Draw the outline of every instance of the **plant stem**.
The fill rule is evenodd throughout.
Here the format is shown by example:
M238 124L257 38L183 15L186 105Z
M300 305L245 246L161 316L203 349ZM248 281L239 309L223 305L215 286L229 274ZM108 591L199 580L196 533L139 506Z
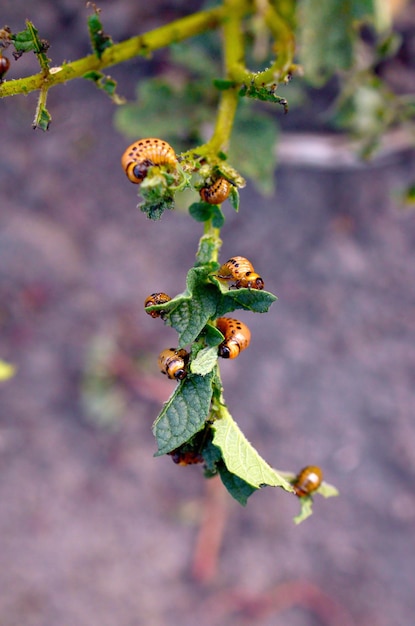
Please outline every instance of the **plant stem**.
M217 27L235 10L233 6L225 5L210 10L197 12L191 15L174 21L166 25L109 47L104 51L100 59L95 55L90 55L69 63L65 63L60 66L50 68L50 73L45 77L44 73L40 73L20 79L5 81L0 86L0 97L24 94L41 89L47 81L48 87L80 77L91 70L100 71L110 66L118 64L138 56L147 56L153 51L194 36ZM238 11L245 15L253 11L250 0L237 0Z

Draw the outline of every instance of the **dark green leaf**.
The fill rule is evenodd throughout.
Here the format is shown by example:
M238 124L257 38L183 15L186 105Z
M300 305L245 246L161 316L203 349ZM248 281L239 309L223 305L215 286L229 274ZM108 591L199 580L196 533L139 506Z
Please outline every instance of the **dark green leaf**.
M206 100L204 86L198 83L177 83L171 84L166 79L155 79L141 80L138 89L137 102L126 105L116 110L115 120L118 129L127 136L138 137L154 136L161 137L173 145L178 152L189 148L202 141L200 133L200 125L213 114L212 103Z
M214 326L207 324L203 332L203 336L205 341L207 345L212 347L217 346L224 340L224 337L220 331Z
M375 14L375 6L376 0L352 0L351 5L352 3L352 12L354 19L359 20L366 18L373 17Z
M337 71L350 68L353 61L353 43L354 39L353 24L355 17L353 13L356 5L352 0L318 0L302 0L300 7L301 17L299 21L300 31L298 35L300 60L307 80L314 85L321 85Z
M252 84L248 86L244 85L240 90L239 95L244 97L248 97L262 101L276 103L281 104L284 108L284 112L287 113L288 109L288 105L286 99L277 95L276 92L276 86L257 86Z
M105 49L112 46L113 42L110 36L104 33L102 24L97 13L95 13L88 17L88 28L90 36L91 45L94 52L96 56L100 59Z
M232 473L227 469L226 465L222 462L217 464L217 468L222 481L227 490L234 499L243 506L246 506L248 499L257 489L236 475Z
M213 317L216 311L219 294L216 288L211 283L207 282L210 270L204 267L190 268L187 277L187 287L185 292L174 299L179 304L166 319L167 323L176 329L179 334L179 348L193 342L203 329L209 319Z
M203 222L207 221L211 218L212 212L212 205L205 202L196 202L191 204L189 208L189 212L192 218L199 222Z
M16 51L22 52L35 51L36 49L36 45L31 33L28 28L25 30L20 32L16 34L12 34L11 37L14 43ZM37 34L37 30L35 29L35 30Z
M233 88L237 85L234 81L223 79L215 79L213 82L214 85L218 90L223 91Z
M116 93L117 82L109 76L104 75L102 72L91 70L83 75L84 79L90 80L95 83L97 87L103 91L112 99L115 104L122 104L125 100Z
M229 202L236 212L240 211L239 210L239 205L240 199L238 190L236 187L232 186L229 198Z
M49 126L52 120L52 116L44 105L40 105L36 110L36 115L33 121L33 128L39 128L44 131L49 130Z
M239 107L231 139L229 154L229 161L245 176L250 178L263 194L271 194L274 190L274 173L276 164L277 124L265 114L256 113L249 105Z
M200 41L188 41L179 43L171 46L170 53L172 62L183 67L189 72L198 76L199 80L202 79L208 81L212 81L216 76L220 74L221 69L220 60L217 56L217 42L212 40L212 35L208 33L197 39Z
M27 29L11 36L17 53L24 53L32 50L37 56L42 70L46 73L49 69L50 58L49 60L46 54L50 44L45 40L39 38L38 31L30 20L26 20Z
M211 207L212 219L212 226L215 228L221 228L223 225L225 221L225 217L220 207L216 205L212 205Z
M222 291L222 297L218 302L216 313L216 317L220 317L236 309L248 310L259 313L264 313L268 311L273 302L277 300L276 296L270 292L252 289L241 288L243 289L235 289L226 291ZM224 290L224 288L221 284L219 289ZM216 279L212 279L217 283Z
M171 397L164 406L160 414L153 424L153 432L158 444L157 456L168 453L182 445L203 428L206 419L209 413L212 394L212 373L205 376L189 375L180 383Z

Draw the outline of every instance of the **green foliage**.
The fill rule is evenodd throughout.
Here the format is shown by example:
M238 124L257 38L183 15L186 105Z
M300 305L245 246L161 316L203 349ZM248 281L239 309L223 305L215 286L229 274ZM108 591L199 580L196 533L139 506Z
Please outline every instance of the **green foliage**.
M46 54L48 46L28 20L26 30L14 35L4 29L4 36L14 43L17 54L34 50L41 66L41 81L35 76L33 83L40 91L34 124L46 131L51 119L46 107L47 90L56 82L79 76L91 81L117 104L123 102L116 92L117 82L102 72L107 66L170 44L170 62L165 63L166 71L158 77L140 81L136 102L120 107L116 116L117 127L131 137L159 137L173 145L176 158L163 158L158 152L127 151L128 158L137 159L140 171L138 190L141 199L137 207L152 220L159 220L165 211L174 209L177 195L186 189L197 193L222 177L231 184L229 204L237 212L240 207L239 190L245 186L245 175L264 193L273 193L278 129L275 103L288 110L287 100L277 93L278 86L284 86L298 67L294 64L294 29L298 27L301 61L311 83L320 85L337 71L349 72L350 91L342 94L337 122L368 130L373 145L386 126L413 113L413 105L396 101L394 116L388 118L387 94L368 67L354 73L350 70L356 57L357 22L369 17L376 23L377 12L371 0L321 0L281 1L258 4L237 0L183 19L117 45L104 31L98 10L92 2L93 13L87 21L93 53L75 65L67 64L51 69ZM218 318L238 310L265 314L277 298L272 293L258 289L238 288L242 281L219 279L220 231L225 222L226 209L200 200L190 204L189 215L203 226L194 265L187 273L185 290L163 304L147 307L147 313L158 313L161 320L177 332L177 350L167 353L173 361L162 372L182 378L152 425L157 445L156 455L169 454L180 464L203 462L206 477L219 475L231 495L244 506L252 493L265 486L274 486L294 494L293 475L286 475L269 465L246 438L226 407L219 365L229 346L238 347L232 358L249 346L250 336L246 326L220 324L221 332L216 325ZM89 412L109 422L121 408L123 399L111 373L112 344L105 344L90 355L82 396ZM395 53L397 43L386 36L378 42L377 58ZM311 512L312 496L300 498L301 510L295 521L303 521ZM333 486L323 483L316 492L326 497L338 494ZM222 40L203 32L221 26ZM0 362L0 377L11 375L4 363ZM217 111L211 139L204 138ZM189 45L176 43L200 33ZM260 70L250 71L246 59ZM8 90L0 84L0 96ZM363 108L366 116L358 117ZM179 370L169 368L178 364Z
M221 450L224 463L229 471L256 489L266 486L282 487L285 491L294 492L293 488L286 479L264 461L242 433L237 424L226 409L222 409L220 418L214 422L212 427L214 432L213 443Z
M221 228L225 221L225 217L222 211L219 206L209 204L205 202L198 202L192 204L189 208L189 212L192 217L197 221L202 222L206 222L212 220L213 227L217 228Z
M287 100L283 98L276 95L276 91L277 85L263 86L257 86L253 84L249 85L243 85L238 94L243 97L247 97L255 99L266 102L277 103L284 107L284 112L287 113L288 111L288 105Z
M326 498L334 497L339 495L338 490L332 485L324 481L323 481L317 490L315 490L312 494L305 496L299 498L300 506L300 513L294 517L294 521L297 525L302 522L310 516L312 515L313 509L314 496L318 494ZM290 484L294 484L296 477L296 475L291 472L286 472L280 471L280 475L284 477Z
M50 61L46 54L50 44L44 39L40 39L38 31L30 20L26 20L26 29L16 34L11 34L11 40L13 41L17 56L27 52L32 51L37 55L41 68L44 72L48 72Z
M203 428L209 413L213 390L212 384L213 374L212 372L204 376L190 374L179 384L153 424L153 433L156 439L158 447L157 455L162 455L172 451L188 441Z
M302 0L300 8L301 14L299 37L300 61L309 82L315 85L321 85L336 71L350 68L353 61L353 24L354 20L352 0L318 0Z
M137 90L137 102L127 104L116 111L115 122L118 129L128 137L161 136L179 151L202 142L201 128L214 116L218 101L218 93L211 89L213 84L220 92L234 87L234 82L217 78L221 73L221 68L212 51L212 39L208 37L199 37L196 42L174 45L171 50L171 61L176 67L178 77L172 78L171 68L167 68L165 77L159 75L155 78L140 81ZM237 170L250 179L263 193L270 194L274 187L274 173L276 164L275 149L278 132L276 119L266 110L256 111L251 103L244 102L239 108L233 128L230 147L227 156ZM275 95L276 83L259 88L254 85L238 87L239 93L253 99L286 105L286 100ZM236 210L239 206L238 192L236 188L231 191L230 202ZM226 166L218 167L219 172L231 181L233 177L227 175ZM242 186L241 181L235 181L238 186Z
M115 104L123 104L125 101L125 99L119 96L116 92L117 82L109 76L105 76L102 72L92 70L84 74L84 78L91 81L95 83L97 87L107 94L111 98Z
M248 178L254 182L261 192L270 196L274 190L274 174L276 166L276 148L278 137L278 128L274 120L268 116L254 111L251 106L241 105L237 114L232 134L228 156L230 161Z
M103 27L101 22L99 18L99 12L96 8L95 11L91 16L89 16L87 21L91 44L93 50L98 59L101 59L104 50L112 46L113 42L110 36L104 33Z
M46 98L47 92L44 92L39 99L34 120L32 125L34 129L39 128L44 131L48 130L52 119L50 114L48 110L45 105ZM44 96L42 99L42 95Z

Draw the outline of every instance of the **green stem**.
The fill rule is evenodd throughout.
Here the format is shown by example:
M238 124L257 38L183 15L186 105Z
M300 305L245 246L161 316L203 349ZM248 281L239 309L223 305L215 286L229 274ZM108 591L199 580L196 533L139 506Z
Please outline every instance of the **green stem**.
M105 50L100 59L95 55L90 55L70 63L65 63L58 67L50 67L50 73L46 76L42 73L19 79L6 81L0 86L0 97L24 94L41 89L46 81L49 88L54 85L78 78L93 70L100 71L106 68L126 61L138 56L147 56L153 51L218 27L235 8L224 3L223 6L205 11L201 11L156 29L114 45ZM253 11L250 0L237 0L238 11L245 15Z

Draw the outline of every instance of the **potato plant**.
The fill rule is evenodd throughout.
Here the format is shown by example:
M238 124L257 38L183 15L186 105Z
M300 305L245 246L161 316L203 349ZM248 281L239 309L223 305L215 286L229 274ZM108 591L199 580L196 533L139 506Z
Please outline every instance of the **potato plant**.
M265 486L279 487L300 500L301 510L295 521L300 522L310 515L315 493L328 497L337 495L337 489L323 480L321 468L306 465L301 471L285 472L277 470L263 459L246 438L228 409L220 373L221 358L236 359L242 350L249 350L250 328L237 319L238 309L258 314L267 313L277 296L266 290L267 277L235 246L235 256L230 259L220 258L221 230L226 218L221 204L228 198L232 210L240 211L240 219L248 219L242 202L245 177L250 177L263 192L271 192L276 134L275 117L289 114L290 105L283 93L290 81L300 84L303 73L311 84L320 85L339 72L343 87L338 100L337 121L353 131L359 130L363 155L372 154L387 128L413 116L412 102L391 94L375 73L376 62L396 52L398 41L391 29L390 15L373 0L299 0L223 0L214 6L116 44L105 30L98 8L90 2L87 23L93 54L72 62L54 66L48 56L49 45L29 19L22 30L15 34L6 26L0 31L0 97L40 91L32 127L47 131L53 118L47 107L47 94L54 85L80 78L91 81L119 106L115 121L119 129L135 135L120 160L127 177L119 184L136 184L140 199L138 206L146 217L157 222L166 210L174 210L182 192L191 188L199 198L188 207L189 217L200 223L203 231L196 248L196 261L183 278L184 290L179 295L152 293L145 299L145 311L155 319L154 323L170 325L177 333L176 345L163 351L158 358L161 372L173 380L176 387L152 425L159 455L169 454L178 465L201 463L207 478L218 474L230 494L244 506L251 494ZM106 68L139 56L144 58L163 47L170 47L171 62L184 79L175 83L167 73L140 83L137 103L125 103L114 80L104 72ZM10 64L29 51L36 55L41 72L15 80L6 80ZM377 106L364 112L371 123L364 128L358 124L360 117L358 93L370 90ZM371 31L375 44L370 47L371 55L363 68L359 54L364 46L363 26ZM202 130L208 121L213 129L209 137Z

